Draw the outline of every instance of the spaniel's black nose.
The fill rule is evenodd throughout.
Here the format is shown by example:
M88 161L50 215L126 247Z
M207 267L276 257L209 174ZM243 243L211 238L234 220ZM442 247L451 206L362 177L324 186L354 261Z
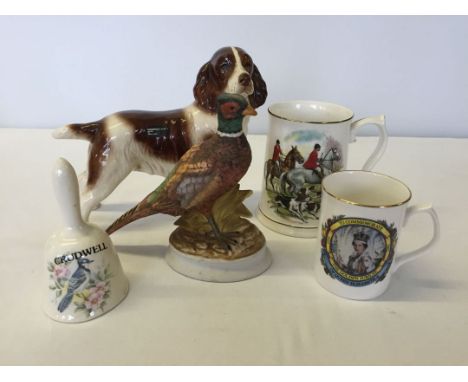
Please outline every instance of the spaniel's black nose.
M249 74L245 73L244 73L239 76L239 83L244 86L249 86L251 82L251 78Z

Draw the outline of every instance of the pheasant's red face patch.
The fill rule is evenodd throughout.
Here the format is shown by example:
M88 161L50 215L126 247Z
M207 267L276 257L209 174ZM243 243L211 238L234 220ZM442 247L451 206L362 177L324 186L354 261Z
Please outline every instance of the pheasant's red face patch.
M240 108L240 105L236 102L231 101L225 103L220 106L221 112L225 120L226 119L233 119L237 117L238 117L238 112Z

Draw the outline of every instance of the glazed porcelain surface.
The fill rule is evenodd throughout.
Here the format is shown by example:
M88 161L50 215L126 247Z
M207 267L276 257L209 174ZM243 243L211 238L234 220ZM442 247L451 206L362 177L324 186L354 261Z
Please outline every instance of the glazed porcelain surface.
M384 116L369 117L353 121L354 113L346 107L326 102L298 100L274 104L269 107L270 123L265 158L263 188L257 214L258 219L267 227L285 235L307 238L316 236L321 206L321 183L323 178L332 173L345 169L347 165L349 143L354 142L357 130L362 126L370 124L378 126L379 140L373 152L364 164L363 169L371 170L385 151L387 140Z
M241 95L224 93L217 97L217 109L218 125L216 134L199 145L194 146L185 153L165 181L135 206L122 215L105 230L110 234L137 220L151 215L164 214L179 217L175 223L178 227L170 236L169 240L172 249L167 258L172 267L182 273L192 277L198 274L200 279L207 280L236 281L258 275L257 261L240 260L246 258L265 258L264 252L266 247L263 233L246 218L252 215L242 202L253 192L239 189L239 182L249 169L252 158L251 148L243 130L243 121L248 116L257 115L256 111ZM230 263L226 268L220 267L230 276L221 279L217 276L209 276L210 270L214 272L218 268L213 264L225 264ZM255 268L250 274L247 270L241 275L234 275L235 264L249 264ZM265 260L260 268L264 271L270 264ZM196 270L189 273L190 264ZM189 258L200 259L190 262Z
M431 206L425 205L407 207L411 197L411 192L407 186L395 179L385 175L364 171L344 171L327 176L323 182L322 208L319 222L320 232L316 250L314 254L316 258L315 273L317 281L327 290L339 296L351 299L363 300L375 298L385 292L391 280L391 275L404 263L413 259L423 253L437 241L439 236L439 224L437 214ZM425 246L406 254L397 254L396 249L398 239L407 219L417 213L425 213L431 217L433 224L433 237Z
M78 183L75 172L70 164L65 159L58 159L53 172L53 181L56 194L62 213L64 226L52 235L46 243L45 252L45 264L44 268L45 280L44 291L47 291L44 303L44 309L48 316L57 321L71 323L84 322L98 317L116 307L126 296L129 288L127 279L124 274L118 256L108 235L99 227L86 223L82 219L79 206Z
M172 245L170 245L166 255L166 261L173 270L185 276L202 281L217 282L232 282L246 280L258 276L267 270L272 265L272 257L265 244L258 250L258 251L245 257L233 260L206 258L199 256L190 255L180 251Z
M179 109L166 111L150 111L134 110L117 112L94 122L69 124L55 130L52 135L58 139L84 139L90 142L89 151L88 170L80 175L81 205L83 218L87 220L92 210L96 209L101 201L108 197L119 184L133 171L140 171L152 174L167 176L178 161L191 147L208 139L217 132L216 99L222 93L242 95L252 107L257 108L264 104L267 96L266 84L252 58L243 49L236 47L224 47L215 52L212 58L199 69L193 90L195 100L191 105ZM243 128L247 130L248 118L245 118Z

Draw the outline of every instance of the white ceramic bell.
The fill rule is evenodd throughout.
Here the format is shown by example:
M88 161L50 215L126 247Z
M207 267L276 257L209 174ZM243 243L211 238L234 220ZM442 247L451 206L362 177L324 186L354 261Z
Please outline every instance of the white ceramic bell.
M47 296L44 306L45 311L52 319L62 322L84 322L100 316L117 306L126 296L128 292L128 281L123 272L118 256L108 235L99 227L84 222L81 216L77 177L73 168L69 162L60 157L57 161L53 170L53 183L55 192L64 220L64 227L52 235L47 242L45 252L46 283Z

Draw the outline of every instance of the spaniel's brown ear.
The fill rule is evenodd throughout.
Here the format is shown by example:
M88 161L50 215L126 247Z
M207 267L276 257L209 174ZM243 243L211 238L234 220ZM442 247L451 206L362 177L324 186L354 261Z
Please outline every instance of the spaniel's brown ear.
M267 88L266 84L261 75L257 67L254 65L252 76L252 80L254 85L254 90L253 94L249 96L249 100L251 104L255 109L261 106L265 103L267 96Z
M199 71L193 91L196 102L200 107L208 111L212 112L216 112L216 98L220 91L217 89L216 82L214 79L213 70L210 62L205 63Z

